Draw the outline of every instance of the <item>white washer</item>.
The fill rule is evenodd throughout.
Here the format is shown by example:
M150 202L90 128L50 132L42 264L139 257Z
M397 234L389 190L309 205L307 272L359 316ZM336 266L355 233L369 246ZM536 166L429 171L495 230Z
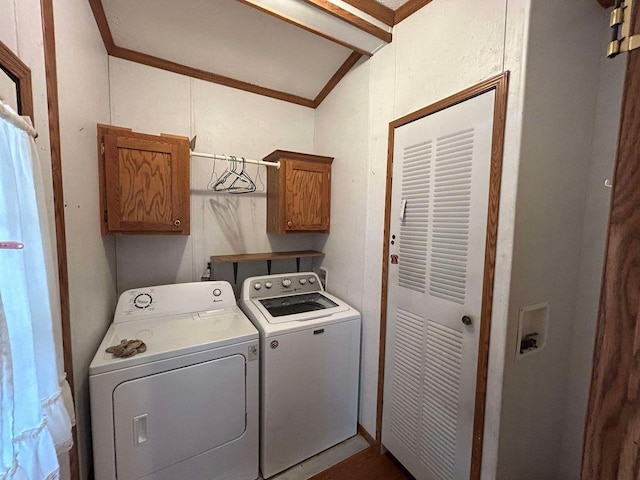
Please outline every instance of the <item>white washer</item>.
M261 352L261 375L260 466L263 477L268 478L356 434L357 430L360 342L360 313L342 301L324 291L315 273L297 273L248 278L243 284L240 305L260 332Z
M90 366L90 384L95 480L177 480L255 480L258 476L258 414L259 350L258 332L237 306L231 286L226 282L198 282L130 290L120 296L114 319ZM143 339L148 351L126 359L115 358L104 350L121 339Z

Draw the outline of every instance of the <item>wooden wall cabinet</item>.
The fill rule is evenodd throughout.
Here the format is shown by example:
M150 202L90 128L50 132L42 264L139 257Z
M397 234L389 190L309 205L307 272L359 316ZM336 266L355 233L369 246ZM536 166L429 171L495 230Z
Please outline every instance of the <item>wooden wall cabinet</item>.
M101 229L103 235L115 233L126 234L169 234L188 235L190 231L190 161L189 138L162 134L158 136L135 133L129 129L98 124L99 173L100 177Z
M331 169L333 158L327 157L277 150L263 159L266 161L281 162L280 169L272 168L267 168L267 233L276 233L280 234L305 232L320 233L329 233L330 227Z

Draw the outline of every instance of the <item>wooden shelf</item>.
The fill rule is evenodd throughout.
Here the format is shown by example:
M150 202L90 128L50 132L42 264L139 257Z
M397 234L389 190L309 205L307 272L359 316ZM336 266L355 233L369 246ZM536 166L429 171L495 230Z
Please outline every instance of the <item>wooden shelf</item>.
M324 253L312 250L307 250L303 251L273 252L262 253L242 254L227 255L211 256L210 258L212 265L224 263L239 263L255 261L263 261L308 257L317 257L324 256Z
M268 273L271 274L271 264L272 260L296 259L297 271L300 271L300 259L303 258L324 256L324 253L312 250L305 250L301 251L271 252L262 253L242 254L210 256L212 271L216 264L233 263L234 273L234 283L237 283L237 273L238 263L261 261L267 261Z

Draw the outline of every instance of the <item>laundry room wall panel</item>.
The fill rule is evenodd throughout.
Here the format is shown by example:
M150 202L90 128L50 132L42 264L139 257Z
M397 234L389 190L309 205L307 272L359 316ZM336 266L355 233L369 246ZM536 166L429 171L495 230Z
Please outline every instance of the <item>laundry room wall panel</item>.
M607 15L598 4L582 0L558 2L553 0L532 1L526 64L526 77L523 104L523 131L518 178L512 277L509 304L509 319L516 320L521 307L546 302L550 303L550 315L545 347L540 353L516 361L517 337L517 322L509 321L506 342L504 383L497 480L519 478L572 478L561 475L563 432L566 408L573 409L577 406L567 402L574 323L585 320L574 315L578 291L584 216L593 137L600 62L607 32ZM582 447L579 437L573 436L574 452ZM555 49L559 42L565 47Z
M317 153L335 157L332 167L331 209L331 234L327 237L321 237L315 248L326 252L322 265L328 269L328 279L327 290L352 305L363 313L363 291L369 287L363 276L365 262L372 260L365 255L367 192L369 178L368 165L369 148L368 144L370 60L356 65L316 110L316 137ZM360 401L359 421L368 432L375 436L375 390L377 383L377 368L372 368L377 358L377 342L374 335L377 330L378 318L362 318L361 354Z
M112 57L109 57L110 105L112 125L130 128L141 133L157 134L164 133L189 136L191 120L190 105L190 78ZM119 293L128 289L142 286L192 281L192 253L190 237L162 235L121 235L116 237L117 267L117 287ZM192 224L192 235L195 230Z
M0 0L0 10L5 13L0 16L0 40L10 49L15 53L17 50L18 41L16 28L15 15L15 4L14 0Z
M110 58L110 73L112 124L151 134L167 133L191 137L197 134L197 151L220 153L259 159L277 149L314 153L314 111L310 109L118 59ZM118 291L148 285L199 280L211 255L311 249L314 243L314 235L294 235L282 236L266 234L266 167L246 166L254 179L259 167L258 191L252 194L238 195L211 192L206 188L211 182L213 169L215 164L214 180L225 171L226 162L194 157L191 161L191 235L187 237L165 236L118 236L117 241ZM243 267L242 276L262 274L264 265ZM239 276L238 285L244 280Z
M115 239L100 236L100 215L96 135L96 124L110 122L109 106L108 59L88 2L81 0L54 0L61 143L69 282L70 313L78 427L78 442L81 478L86 479L92 462L89 417L88 366L111 320L116 301L115 280Z
M342 81L316 111L316 145L320 148L326 141L337 146L353 141L359 145L360 133L352 140L353 132L347 127L353 113L351 108L336 109L328 106L340 98L349 106L361 104L363 95L368 97L367 161L363 161L364 150L355 152L344 147L343 162L349 162L361 168L366 188L351 185L349 196L337 197L350 200L341 204L354 217L366 215L363 231L351 230L350 242L364 246L362 256L343 257L343 261L337 261L342 243L329 239L324 246L326 255L324 262L329 268L329 289L345 299L349 294L345 286L333 284L337 273L359 270L362 276L361 301L350 300L363 313L361 409L360 422L370 433L375 434L377 388L382 252L389 122L506 70L510 70L507 129L503 163L503 179L515 178L517 173L521 127L520 106L523 53L526 35L529 2L508 2L504 0L486 0L481 10L472 0L435 0L395 27L394 41L368 60L369 76L359 84ZM496 471L498 431L506 330L516 188L515 182L507 180L502 185L492 329L484 445L483 478L493 478ZM336 126L332 129L326 127L331 121ZM335 223L332 215L332 238Z
M399 117L453 94L503 71L503 63L505 24L505 0L483 0L480 9L478 4L464 0L440 1L436 0L399 24L396 28L394 39L397 44L395 115Z

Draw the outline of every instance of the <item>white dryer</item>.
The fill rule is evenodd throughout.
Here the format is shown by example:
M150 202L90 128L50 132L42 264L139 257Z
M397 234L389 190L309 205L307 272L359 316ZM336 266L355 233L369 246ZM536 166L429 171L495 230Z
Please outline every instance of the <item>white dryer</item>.
M360 348L360 313L342 301L324 291L315 273L297 273L248 278L243 284L240 302L241 307L260 332L261 352L261 375L260 466L263 477L268 478L356 434L357 430Z
M231 286L226 282L198 282L130 290L120 296L114 319L90 366L91 410L95 479L100 480L187 480L255 480L258 476L258 415L259 349L258 332L237 306ZM121 339L142 339L147 345L146 352L125 359L115 358L104 350L109 346L118 344Z

